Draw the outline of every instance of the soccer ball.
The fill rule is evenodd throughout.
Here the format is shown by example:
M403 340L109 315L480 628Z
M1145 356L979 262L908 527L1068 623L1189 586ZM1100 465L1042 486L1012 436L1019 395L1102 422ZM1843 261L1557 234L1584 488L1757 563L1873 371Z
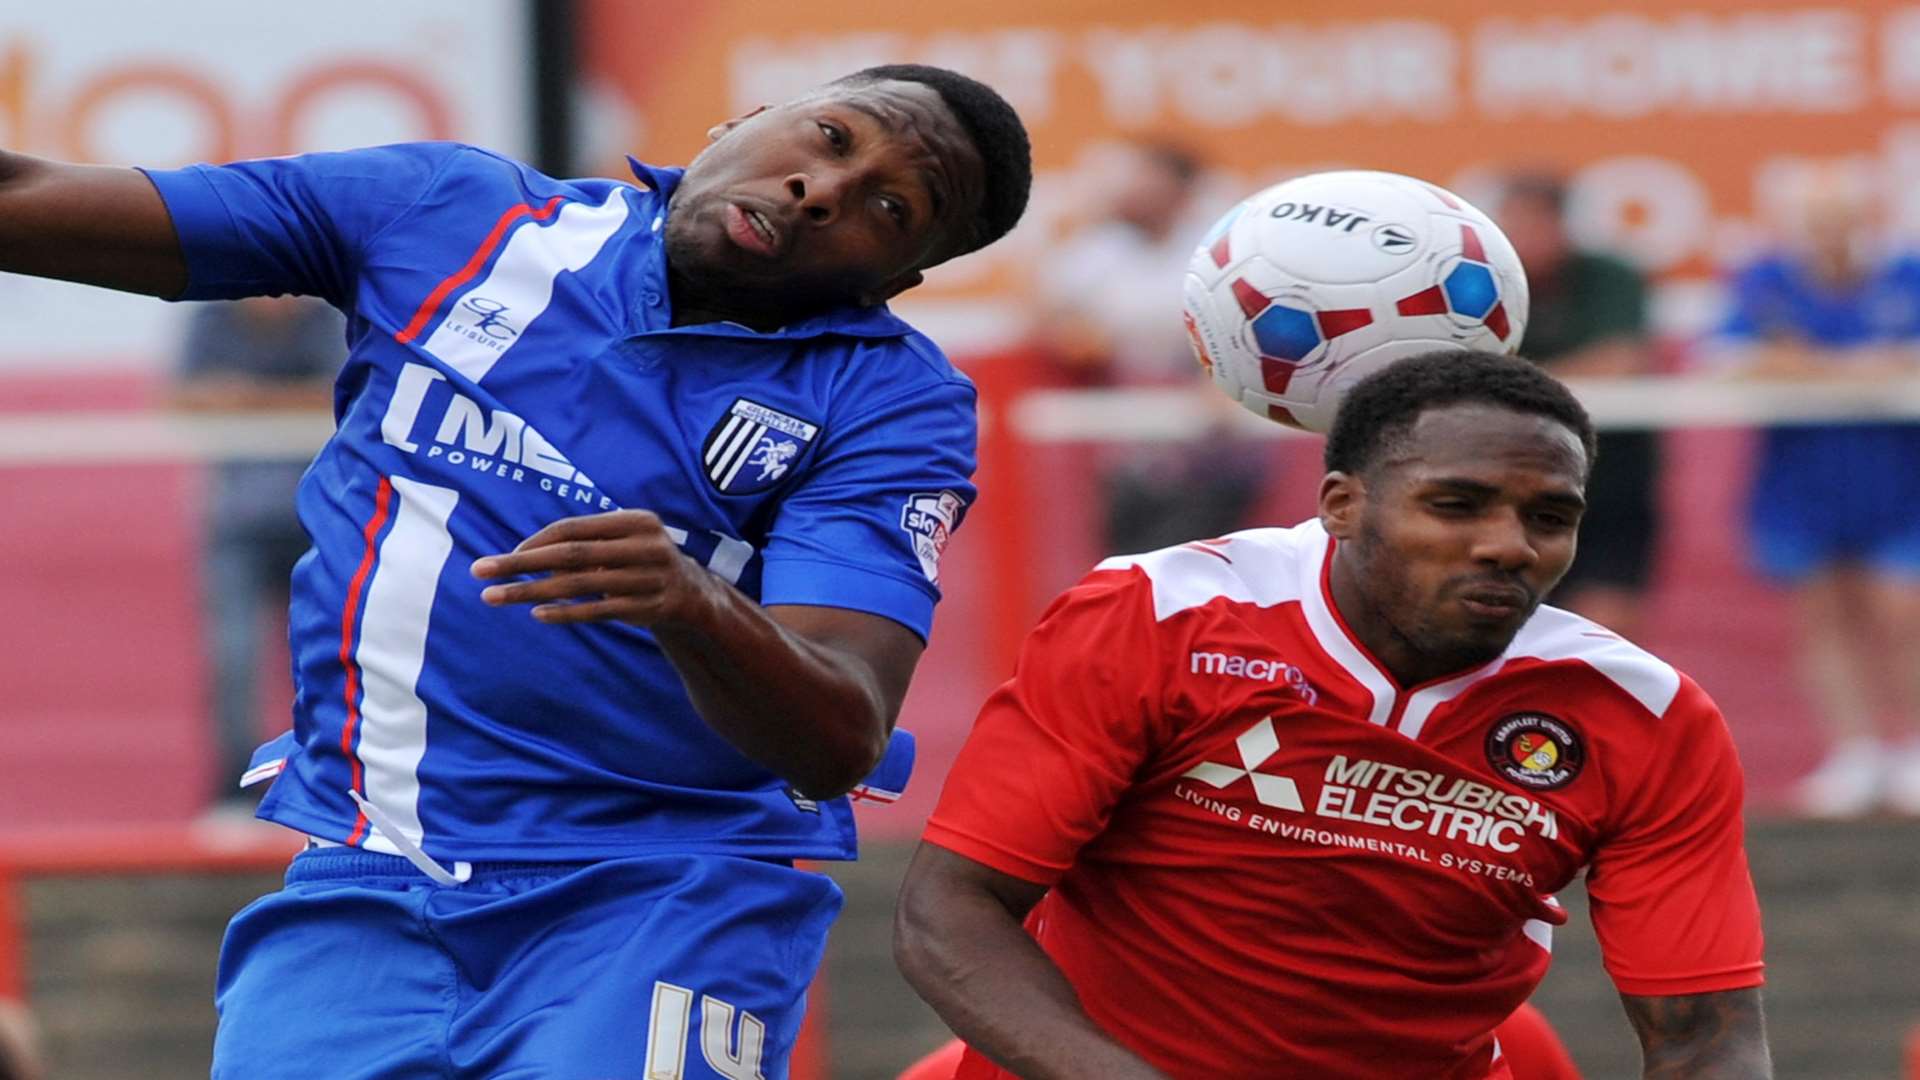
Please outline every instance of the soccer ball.
M1302 176L1265 189L1232 208L1207 233L1192 256L1184 280L1184 316L1196 357L1218 387L1255 414L1310 431L1327 431L1343 389L1397 358L1446 348L1513 352L1522 337L1528 310L1527 283L1517 254L1493 222L1463 199L1437 186L1403 175L1373 171L1335 171Z

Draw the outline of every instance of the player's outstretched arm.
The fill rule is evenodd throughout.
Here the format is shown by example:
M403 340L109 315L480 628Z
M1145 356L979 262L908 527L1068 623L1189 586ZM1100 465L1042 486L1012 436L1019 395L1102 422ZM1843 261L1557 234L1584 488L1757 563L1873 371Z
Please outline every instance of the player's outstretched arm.
M798 606L762 607L684 554L656 515L646 511L624 510L557 521L525 540L512 553L480 559L472 567L476 577L493 583L481 595L489 605L532 604L532 617L552 625L616 620L648 627L680 675L694 706L710 726L745 755L789 781L804 795L821 799L846 793L878 765L923 645L912 630L880 616L844 609Z
M171 219L157 190L144 174L130 168L67 164L0 151L0 271L67 280L163 297L175 297L187 287L187 269Z
M1087 1015L1069 981L1021 925L1047 888L1006 874L941 847L922 842L904 880L894 922L893 956L908 981L962 1040L1025 1080L1164 1080L1164 1075L1115 1041Z
M1677 996L1621 996L1628 1016L1642 1044L1646 1079L1657 1080L1770 1080L1772 1074L1759 987Z

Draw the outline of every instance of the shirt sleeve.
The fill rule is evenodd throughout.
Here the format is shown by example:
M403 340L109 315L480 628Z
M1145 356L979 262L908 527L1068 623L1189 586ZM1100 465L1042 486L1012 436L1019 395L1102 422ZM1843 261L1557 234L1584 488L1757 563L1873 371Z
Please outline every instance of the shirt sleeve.
M927 640L937 599L939 559L976 493L971 481L976 447L975 393L970 384L956 379L932 384L926 390L895 396L829 429L804 483L782 501L765 546L761 602L846 608L876 614L900 623Z
M189 284L179 299L204 300L290 293L323 297L338 306L346 307L367 245L424 196L442 170L466 148L453 143L421 143L145 172L167 205L188 268Z
M1763 982L1763 942L1759 909L1744 850L1742 810L1743 782L1733 743L1719 710L1697 685L1688 680L1658 727L1658 743L1627 812L1595 856L1587 880L1592 917L1606 968L1623 994L1658 996L1702 993L1756 986Z
M923 839L1022 880L1051 886L1069 869L1080 849L1103 832L1114 809L1152 752L1154 724L1162 712L1150 672L1162 671L1151 594L1138 570L1098 572L1054 602L1025 643L1013 678L989 697L952 769Z

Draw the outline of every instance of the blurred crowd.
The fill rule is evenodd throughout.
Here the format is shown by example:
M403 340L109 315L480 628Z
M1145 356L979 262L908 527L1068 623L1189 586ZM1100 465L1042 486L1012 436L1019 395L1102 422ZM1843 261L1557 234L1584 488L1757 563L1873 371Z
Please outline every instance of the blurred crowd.
M1731 379L1872 381L1920 377L1920 254L1892 243L1875 192L1854 173L1809 167L1773 210L1776 233L1725 271L1725 309L1705 335L1669 341L1649 326L1649 282L1627 259L1577 244L1569 231L1567 187L1551 172L1516 171L1501 178L1487 204L1527 268L1533 298L1521 353L1567 379L1599 380L1696 369ZM1847 818L1883 811L1920 816L1920 423L1787 424L1761 432L1748 494L1744 536L1750 568L1791 596L1799 679L1826 739L1817 763L1792 792L1798 810L1814 817ZM1085 215L1028 281L1030 337L1053 383L1075 386L1191 386L1209 404L1225 400L1202 389L1179 318L1180 280L1195 238L1239 193L1210 189L1204 162L1184 147L1144 141L1110 148L1081 202ZM1218 426L1193 442L1151 448L1116 445L1103 450L1099 468L1106 552L1138 551L1257 525L1266 473L1252 448L1236 447L1225 414ZM1633 639L1648 629L1648 592L1662 548L1662 432L1613 426L1602 435L1575 567L1551 599Z

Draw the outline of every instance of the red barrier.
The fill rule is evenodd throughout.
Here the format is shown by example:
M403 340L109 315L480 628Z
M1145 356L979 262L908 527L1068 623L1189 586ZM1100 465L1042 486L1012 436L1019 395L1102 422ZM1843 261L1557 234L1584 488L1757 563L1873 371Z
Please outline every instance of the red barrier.
M27 994L24 912L18 889L29 878L51 876L142 875L270 872L284 867L299 847L298 837L275 830L260 829L257 834L219 834L178 825L35 830L31 832L0 834L0 997L25 1001Z
M971 513L975 519L969 526L969 543L977 536L987 549L986 587L990 597L981 648L989 657L988 669L996 682L1011 675L1021 642L1034 622L1036 589L1032 574L1034 491L1026 461L1029 446L1021 440L1009 418L1010 408L1022 394L1046 381L1038 358L1025 351L1013 351L971 361L966 367L978 390L981 433L975 481L981 495Z

